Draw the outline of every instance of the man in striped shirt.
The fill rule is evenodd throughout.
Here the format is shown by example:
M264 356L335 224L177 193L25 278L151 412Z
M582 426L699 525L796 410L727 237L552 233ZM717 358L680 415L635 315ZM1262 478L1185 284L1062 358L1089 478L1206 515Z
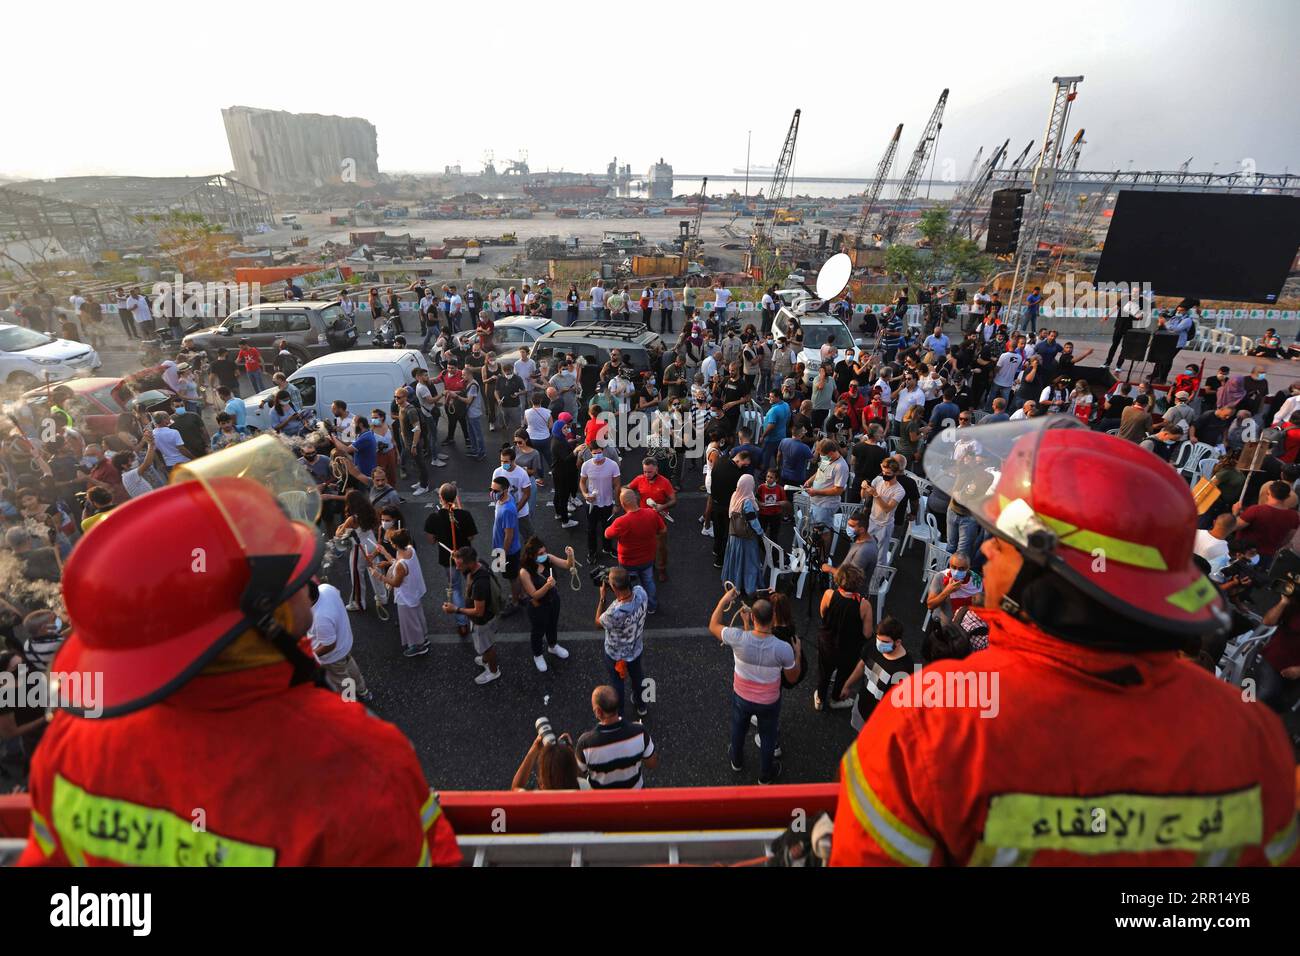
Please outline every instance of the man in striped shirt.
M644 786L642 768L653 769L658 766L659 757L651 737L641 723L630 723L624 720L619 696L613 687L603 684L592 692L592 708L599 725L580 737L575 748L580 773L586 775L592 789L640 789Z
M710 633L734 652L733 702L731 712L731 743L729 751L733 771L740 772L743 768L744 739L752 717L757 716L760 742L760 784L771 784L781 773L781 763L776 757L778 737L782 671L795 677L798 658L798 637L793 645L773 635L773 606L769 600L760 598L749 607L741 606L742 628L723 626L724 615L741 594L730 586L716 605L709 624Z

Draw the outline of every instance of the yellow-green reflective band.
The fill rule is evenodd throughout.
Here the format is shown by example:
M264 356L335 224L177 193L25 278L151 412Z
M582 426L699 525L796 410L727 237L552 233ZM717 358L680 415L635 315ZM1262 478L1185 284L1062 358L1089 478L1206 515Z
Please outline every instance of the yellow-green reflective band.
M856 743L849 748L844 760L842 771L848 786L851 807L858 821L888 855L901 864L911 866L928 866L934 847L933 841L909 828L889 811L870 788L860 765Z
M981 842L976 844L967 865L971 867L1022 867L1029 866L1034 855L1015 848L995 847Z
M421 810L421 827L422 831L427 831L442 813L436 792L430 790L429 796Z
M1100 550L1107 560L1113 560L1125 564L1152 570L1167 570L1167 565L1161 552L1156 547L1127 541L1077 527L1038 512L1038 517L1058 534L1061 543L1073 548L1090 553Z
M1033 850L1057 850L1089 855L1177 850L1203 854L1261 844L1263 835L1263 816L1260 786L1256 786L1234 792L1201 796L1168 796L1127 793L1116 793L1085 797L1070 797L1017 793L992 796L982 841L994 847Z
M75 864L84 863L84 854L133 866L274 866L276 849L230 839L205 830L194 830L191 821L165 810L91 794L56 774L52 812L54 826L69 858Z
M34 839L44 855L48 857L53 854L55 847L55 841L47 823L41 814L34 809L31 814L32 831Z
M421 854L417 866L421 868L431 867L431 852L428 843L427 837L422 837L421 842Z
M1267 844L1265 848L1265 853L1271 865L1280 865L1290 858L1300 840L1300 818L1293 817L1288 827Z
M1168 596L1167 601L1187 613L1195 613L1216 599L1217 591L1206 576L1202 576L1189 586Z

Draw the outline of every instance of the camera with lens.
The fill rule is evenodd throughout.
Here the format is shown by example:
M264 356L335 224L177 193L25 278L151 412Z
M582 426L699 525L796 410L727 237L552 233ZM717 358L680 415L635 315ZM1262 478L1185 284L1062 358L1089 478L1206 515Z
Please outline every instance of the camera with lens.
M609 567L602 565L593 565L588 568L588 573L591 581L597 588L606 583L609 572Z
M1290 598L1295 596L1300 587L1300 555L1289 549L1283 549L1277 553L1268 571L1269 588L1281 596Z
M557 736L554 732L548 717L542 716L535 721L535 726L538 736L542 739L544 746L553 746L557 741Z

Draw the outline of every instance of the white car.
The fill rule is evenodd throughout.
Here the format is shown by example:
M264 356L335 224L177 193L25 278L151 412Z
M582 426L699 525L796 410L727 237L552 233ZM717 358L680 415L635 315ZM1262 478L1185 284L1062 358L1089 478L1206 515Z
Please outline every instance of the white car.
M550 331L564 327L554 321L543 317L521 316L513 316L494 322L493 351L500 352L512 352L523 346L531 347L536 340ZM472 348L473 340L479 337L474 328L456 334L456 339L461 347Z
M803 362L806 368L805 380L810 381L816 376L821 364L820 350L830 336L837 350L835 361L856 353L857 348L854 338L845 323L836 317L823 313L806 313L798 318L803 332L803 347L799 354L798 361ZM781 308L774 319L772 329L775 338L789 338L790 320L793 315L788 308Z
M101 366L102 362L94 349L85 344L51 337L19 325L0 323L0 382L17 386L25 390L49 382L63 381L81 375L88 375Z

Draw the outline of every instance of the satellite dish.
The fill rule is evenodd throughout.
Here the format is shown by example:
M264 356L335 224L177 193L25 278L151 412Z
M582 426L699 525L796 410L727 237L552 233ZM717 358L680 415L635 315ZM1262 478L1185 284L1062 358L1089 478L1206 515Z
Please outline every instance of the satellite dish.
M819 299L826 301L834 298L840 294L848 284L852 270L852 262L849 256L843 253L838 253L826 261L820 268L816 281L816 293Z

